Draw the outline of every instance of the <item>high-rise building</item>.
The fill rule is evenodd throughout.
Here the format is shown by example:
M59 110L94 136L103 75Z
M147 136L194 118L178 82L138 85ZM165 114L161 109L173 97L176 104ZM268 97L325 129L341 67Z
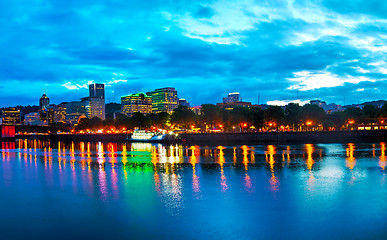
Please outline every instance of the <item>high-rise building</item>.
M66 121L66 106L67 102L63 102L55 106L54 109L54 122L60 122L65 123Z
M77 124L81 116L82 117L86 117L86 101L74 101L66 103L66 122L72 124L72 125Z
M223 102L224 104L228 103L237 102L241 101L240 96L241 95L237 92L233 93L229 93L228 96L229 97L223 98Z
M89 97L94 97L98 98L105 99L105 97L104 84L100 84L94 83L89 85Z
M104 84L99 84L95 83L89 85L89 96L87 108L88 118L98 117L104 120L105 118L105 97Z
M133 113L138 112L145 114L152 113L152 97L147 95L148 94L140 93L136 93L138 94L133 94L126 96L121 97L121 113L126 115L130 117Z
M42 110L48 107L50 103L50 101L46 94L43 94L39 101L39 109Z
M94 97L84 98L85 103L86 117L90 118L97 117L103 120L105 119L105 100L100 98Z
M153 113L166 112L170 114L172 113L174 109L178 107L179 103L179 100L177 95L177 91L173 88L167 87L168 88L163 88L157 89L151 92L149 92L146 94L152 97L152 111Z
M21 117L20 111L15 108L7 108L3 110L2 124L5 125L11 125L20 124L20 115Z
M189 109L190 107L190 103L185 99L179 99L179 105L188 107Z

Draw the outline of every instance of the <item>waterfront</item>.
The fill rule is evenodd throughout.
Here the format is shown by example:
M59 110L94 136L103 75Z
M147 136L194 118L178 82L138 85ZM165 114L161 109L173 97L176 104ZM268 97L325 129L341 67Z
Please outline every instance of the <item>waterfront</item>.
M2 143L0 169L2 178L0 185L1 232L5 239L33 239L74 238L189 239L333 238L342 239L387 238L387 226L386 143L372 143L276 145L194 146L128 143L53 142L33 140L19 140L14 143Z

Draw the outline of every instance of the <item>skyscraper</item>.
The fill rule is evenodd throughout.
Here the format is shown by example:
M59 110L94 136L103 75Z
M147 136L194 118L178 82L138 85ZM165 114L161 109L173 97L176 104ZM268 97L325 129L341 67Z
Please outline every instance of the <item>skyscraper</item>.
M152 97L147 95L143 93L136 93L138 94L133 94L126 96L121 97L121 113L126 115L130 117L133 113L138 112L145 114L152 113Z
M50 101L46 94L43 94L39 101L39 109L42 110L48 107L50 102Z
M224 104L229 103L237 102L241 101L240 96L241 95L237 92L233 93L229 93L228 96L229 97L223 98L223 102Z
M167 87L168 88L163 88L157 89L151 92L149 92L146 94L152 97L152 111L153 113L166 112L170 114L172 113L174 109L178 107L179 103L179 100L177 95L177 91L173 88Z
M86 105L87 110L86 108L87 116L89 118L98 117L104 120L105 118L105 97L104 84L100 84L94 83L89 85L89 94L88 105Z
M105 97L104 84L100 84L94 83L89 85L89 97L105 99Z

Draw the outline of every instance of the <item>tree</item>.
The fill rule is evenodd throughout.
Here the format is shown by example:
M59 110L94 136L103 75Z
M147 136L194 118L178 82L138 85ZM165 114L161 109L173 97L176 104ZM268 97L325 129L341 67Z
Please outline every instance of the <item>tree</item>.
M130 117L127 116L123 114L119 114L116 118L115 121L115 126L121 128L125 127L126 128L130 128L131 126Z
M361 109L360 108L350 107L344 111L345 115L345 121L352 120L356 123L361 123L363 120L363 113Z
M327 116L326 124L323 124L328 126L330 127L333 127L338 130L342 128L342 127L345 123L345 115L344 111L340 111L338 112L334 112L328 115Z
M173 123L184 128L185 129L189 129L191 125L192 125L195 123L196 119L196 114L190 109L186 106L178 106L178 108L174 109L174 111L171 116L171 123Z
M149 117L145 116L141 113L140 112L136 112L134 113L133 113L130 119L131 127L136 128L140 128L138 129L150 127L151 125L151 121Z
M318 125L323 123L325 119L326 115L325 111L320 107L316 105L312 104L307 104L303 106L300 111L300 120L306 123L306 122L311 121L310 125Z
M235 107L231 110L230 115L230 123L233 125L242 125L240 124L245 123L251 125L252 125L253 121L252 120L252 113L249 108L243 107Z
M204 125L210 125L208 126L213 127L216 125L223 123L222 120L221 115L221 111L220 107L217 106L212 104L203 104L202 107L202 113L201 118L200 118Z
M286 123L290 125L293 125L293 128L298 126L300 122L300 118L301 106L297 103L289 103L285 108L284 112Z
M170 125L170 121L171 117L167 112L159 112L161 113L151 114L146 115L150 118L151 122L152 125L158 128L165 129Z
M362 110L363 114L363 122L366 123L371 123L375 122L378 116L378 110L375 106L371 105L365 105Z
M264 110L260 109L262 108L253 107L252 109L251 107L251 112L252 122L254 126L258 129L262 127L264 122Z
M264 112L264 119L265 123L272 123L276 126L284 124L284 122L285 118L283 109L279 106L269 106Z

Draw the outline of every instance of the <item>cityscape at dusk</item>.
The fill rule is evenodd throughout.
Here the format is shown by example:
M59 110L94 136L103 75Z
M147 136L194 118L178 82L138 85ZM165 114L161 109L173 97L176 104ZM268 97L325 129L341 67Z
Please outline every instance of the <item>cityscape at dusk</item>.
M177 0L166 1L154 0L13 0L0 2L0 59L0 193L0 240L105 239L199 240L216 239L254 240L261 239L387 239L387 93L387 0L201 0L197 1Z
M1 3L2 28L4 34L0 43L2 49L0 56L4 60L0 67L0 77L2 84L0 91L1 107L20 105L36 105L36 100L44 92L58 103L82 98L89 83L105 83L107 102L119 102L122 95L170 86L175 87L184 98L189 99L193 106L205 103L216 103L220 97L236 91L242 93L245 101L257 104L259 94L261 104L285 103L292 101L304 103L315 98L342 105L385 99L387 64L385 59L386 45L386 3L382 1L345 1L338 4L334 1L216 1L112 1L47 1L33 0L29 1L10 1Z

